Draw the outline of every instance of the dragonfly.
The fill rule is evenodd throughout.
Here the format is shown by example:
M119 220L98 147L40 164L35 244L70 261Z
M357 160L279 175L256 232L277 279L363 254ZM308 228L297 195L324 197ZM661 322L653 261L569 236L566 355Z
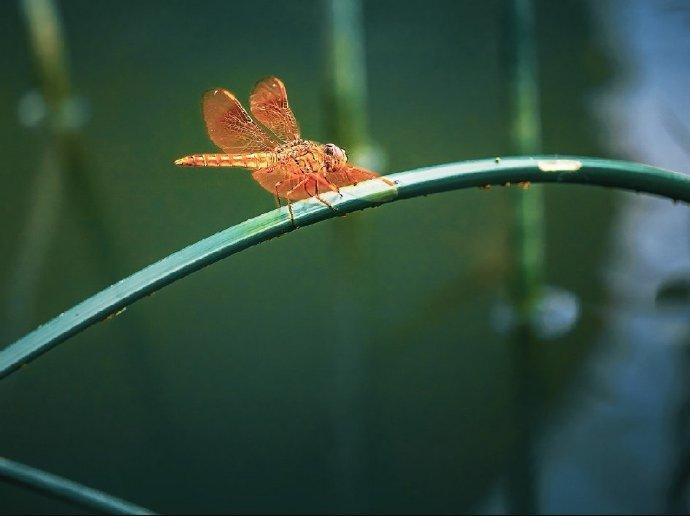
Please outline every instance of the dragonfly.
M324 144L314 141L302 139L298 123L288 103L287 92L284 84L278 77L270 76L257 82L250 95L250 111L254 118L249 115L235 95L227 89L217 88L205 92L202 98L202 112L209 138L224 153L209 153L188 155L174 161L176 165L190 167L242 167L252 171L252 177L266 190L274 195L279 207L281 198L286 200L292 217L291 202L313 197L332 209L331 205L321 195L330 191L339 193L341 187L380 177L377 173L349 164L346 152L332 142ZM382 178L389 186L394 186L393 182Z

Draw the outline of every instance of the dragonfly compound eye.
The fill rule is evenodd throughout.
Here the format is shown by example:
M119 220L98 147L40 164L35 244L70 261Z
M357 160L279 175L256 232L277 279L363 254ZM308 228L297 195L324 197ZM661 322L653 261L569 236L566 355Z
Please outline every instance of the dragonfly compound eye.
M325 145L325 153L334 157L339 160L346 162L347 158L345 151L339 148L336 144L329 143Z

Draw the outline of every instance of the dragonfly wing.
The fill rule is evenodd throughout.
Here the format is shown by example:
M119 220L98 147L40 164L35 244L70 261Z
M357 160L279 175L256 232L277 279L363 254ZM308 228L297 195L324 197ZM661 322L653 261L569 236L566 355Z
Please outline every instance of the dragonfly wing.
M262 187L272 194L285 199L289 198L290 201L305 199L316 194L318 190L315 185L315 181L305 174L296 166L291 166L288 164L282 163L274 166L253 171L252 176Z
M255 118L274 133L280 139L284 141L296 140L300 138L300 130L295 117L288 104L286 88L281 80L271 76L260 80L255 86L250 97L250 109Z
M326 174L326 179L331 183L339 187L354 185L360 182L379 177L379 174L370 171L363 168L345 164L334 171Z
M203 96L202 103L203 114L209 136L212 141L227 154L234 155L273 150L278 144L256 124L231 92L222 88L207 91Z
M281 184L286 178L286 175L277 167L273 166L252 171L252 177L265 189L275 195L277 195L277 191Z

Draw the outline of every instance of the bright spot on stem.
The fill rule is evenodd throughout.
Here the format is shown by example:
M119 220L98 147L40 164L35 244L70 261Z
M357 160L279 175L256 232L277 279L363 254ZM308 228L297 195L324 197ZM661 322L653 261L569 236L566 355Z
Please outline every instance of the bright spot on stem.
M127 307L123 307L116 312L109 315L106 318L108 321L113 319L121 314L126 311Z
M574 172L579 170L582 166L581 161L577 160L555 159L557 160L542 160L538 162L538 168L544 172Z

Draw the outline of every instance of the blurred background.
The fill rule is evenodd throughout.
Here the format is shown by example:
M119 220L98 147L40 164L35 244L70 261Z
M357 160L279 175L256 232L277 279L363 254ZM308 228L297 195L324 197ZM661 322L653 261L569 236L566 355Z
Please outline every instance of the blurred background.
M571 185L450 192L398 203L318 224L228 258L133 305L124 314L90 328L1 382L0 390L0 454L164 512L686 512L690 468L690 212L686 206L647 196ZM542 152L628 159L690 174L690 2L680 0L632 1L343 1L120 2L0 2L0 214L0 346L9 343L99 290L186 245L273 208L273 200L241 169L177 169L170 161L185 154L214 151L201 120L199 98L207 88L225 86L245 101L255 81L270 74L283 78L305 138L339 143L356 161L386 173L460 160ZM73 511L75 507L0 483L0 513Z

